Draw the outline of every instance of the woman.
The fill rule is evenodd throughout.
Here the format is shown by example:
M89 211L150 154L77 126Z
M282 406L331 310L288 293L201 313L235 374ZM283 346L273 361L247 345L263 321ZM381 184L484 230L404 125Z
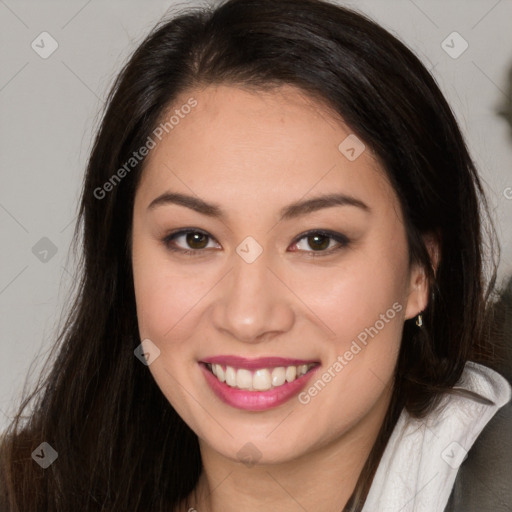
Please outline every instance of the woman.
M496 372L495 348L488 337L487 314L496 271L486 283L483 220L486 204L480 181L450 109L431 76L412 53L376 23L341 7L315 0L230 0L211 10L194 9L158 26L138 48L114 84L89 162L80 207L84 251L82 281L51 372L37 391L38 403L25 426L15 422L4 438L2 476L6 510L229 511L233 510L414 511L469 510L462 492L456 495L458 468L469 463L472 446L510 397L510 384ZM485 505L491 510L503 496L492 491Z

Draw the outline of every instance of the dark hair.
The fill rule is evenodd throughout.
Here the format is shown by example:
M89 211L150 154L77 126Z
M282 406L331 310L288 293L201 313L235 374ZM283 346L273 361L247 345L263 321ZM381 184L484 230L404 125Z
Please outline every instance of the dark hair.
M179 94L213 84L229 84L261 91L289 84L320 100L375 153L398 196L403 212L411 262L421 263L427 271L432 297L423 315L424 327L419 330L411 319L405 322L393 394L387 417L346 510L361 510L380 456L402 407L418 418L427 413L458 380L468 359L493 366L493 349L486 334L486 315L496 277L495 252L486 257L485 227L493 248L496 242L482 186L452 112L431 75L409 49L381 27L361 14L320 0L230 0L214 8L196 7L158 25L137 49L115 81L88 164L73 242L83 248L78 289L66 322L57 339L58 354L48 375L22 404L3 445L3 477L10 511L142 510L169 511L194 489L202 467L197 438L169 404L147 369L132 354L139 343L131 264L131 223L135 192L144 166L144 160L101 200L94 193L142 146ZM44 440L58 450L58 461L44 471L31 460L31 452ZM437 236L441 246L439 266L434 270L422 236L429 233ZM23 410L35 396L38 400L24 427L19 426Z

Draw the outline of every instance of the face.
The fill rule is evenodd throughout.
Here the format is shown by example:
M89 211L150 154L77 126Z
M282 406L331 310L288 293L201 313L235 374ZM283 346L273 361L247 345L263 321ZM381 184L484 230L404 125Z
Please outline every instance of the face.
M390 397L390 387L399 349L404 319L417 315L427 304L421 269L409 265L404 225L398 200L376 159L353 137L342 121L331 116L323 106L292 87L257 93L230 86L212 86L183 95L172 107L183 114L150 152L136 195L133 213L132 261L140 336L156 356L148 368L162 392L204 445L219 455L235 460L245 457L273 463L291 461L351 435L362 438L383 419ZM192 98L198 103L191 109L179 109Z

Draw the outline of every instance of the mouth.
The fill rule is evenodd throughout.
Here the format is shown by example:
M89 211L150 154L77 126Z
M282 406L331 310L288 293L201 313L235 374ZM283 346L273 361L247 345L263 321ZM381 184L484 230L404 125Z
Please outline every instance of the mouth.
M198 362L207 382L214 394L225 403L235 408L253 411L261 411L281 405L300 392L320 366L320 362L291 359L274 358L247 359L234 356L219 356Z
M267 391L274 388L278 388L286 384L297 380L318 365L318 363L314 363L273 367L263 367L252 370L245 368L239 368L228 365L205 363L206 368L216 377L219 382L224 383L232 388L250 391Z

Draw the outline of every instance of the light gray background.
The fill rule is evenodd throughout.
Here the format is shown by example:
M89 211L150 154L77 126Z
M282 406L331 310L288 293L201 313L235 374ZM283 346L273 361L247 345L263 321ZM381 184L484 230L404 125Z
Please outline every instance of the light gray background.
M0 164L1 174L0 201L1 257L0 276L0 430L5 428L32 362L32 371L38 370L43 359L50 350L62 312L69 303L69 291L73 281L74 265L69 250L81 184L91 141L108 88L123 63L155 23L167 12L195 2L147 1L40 1L0 0ZM511 127L496 112L511 105L509 71L512 66L512 0L366 0L339 2L367 13L406 43L432 71L455 112L486 185L503 249L499 279L512 274L512 139ZM441 43L456 30L470 46L456 59L448 56ZM58 49L47 59L42 58L30 47L33 40L41 46L39 35L46 31L58 42ZM45 236L57 247L57 253L43 263L31 250ZM461 49L457 40L448 39L448 44Z

